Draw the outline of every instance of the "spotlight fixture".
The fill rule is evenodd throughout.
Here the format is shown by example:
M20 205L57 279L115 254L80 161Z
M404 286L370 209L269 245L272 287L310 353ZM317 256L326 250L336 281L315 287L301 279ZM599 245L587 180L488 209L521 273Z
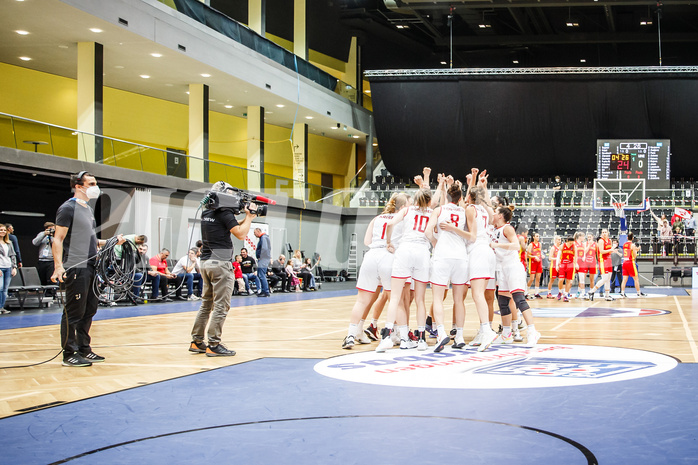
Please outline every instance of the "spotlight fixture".
M640 25L643 26L651 26L653 23L653 19L650 17L645 17L640 19Z
M95 33L99 33L103 32L103 30L98 28L90 28L89 30Z
M31 61L32 59L31 57L23 56L19 57L20 60L25 61Z
M396 28L399 29L409 29L410 27L409 25L405 25L400 24L396 25Z
M579 27L579 20L571 15L571 6L568 11L568 17L565 23L567 27L573 28L575 27Z
M162 54L158 53L151 53L150 55L153 57L157 58L162 57Z
M140 75L141 78L145 79L149 79L151 77L148 75Z
M200 76L206 78L211 77L211 75L207 73L203 73L199 75L202 75Z
M20 35L28 35L29 33L28 31L22 30L16 30L15 32Z

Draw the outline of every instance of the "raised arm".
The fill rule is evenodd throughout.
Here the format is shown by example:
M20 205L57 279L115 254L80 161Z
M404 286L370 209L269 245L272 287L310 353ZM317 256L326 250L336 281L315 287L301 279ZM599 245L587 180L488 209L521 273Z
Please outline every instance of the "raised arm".
M432 246L435 246L437 241L434 234L436 230L438 218L442 207L437 207L432 213L426 228L425 234L428 240L431 242Z

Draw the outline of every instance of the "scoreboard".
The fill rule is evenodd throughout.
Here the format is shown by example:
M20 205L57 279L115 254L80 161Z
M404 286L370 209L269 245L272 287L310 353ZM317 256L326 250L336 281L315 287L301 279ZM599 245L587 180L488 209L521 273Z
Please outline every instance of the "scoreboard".
M599 140L597 142L597 179L646 179L646 189L670 189L670 140Z

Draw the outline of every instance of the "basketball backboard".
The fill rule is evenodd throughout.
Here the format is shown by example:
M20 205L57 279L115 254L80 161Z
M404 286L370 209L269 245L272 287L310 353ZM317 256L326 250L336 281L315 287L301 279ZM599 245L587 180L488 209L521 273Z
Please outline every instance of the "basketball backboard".
M645 193L645 179L594 179L593 190L593 201L592 208L596 210L614 210L613 203L622 202L626 204L623 208L626 210L643 210L646 208Z

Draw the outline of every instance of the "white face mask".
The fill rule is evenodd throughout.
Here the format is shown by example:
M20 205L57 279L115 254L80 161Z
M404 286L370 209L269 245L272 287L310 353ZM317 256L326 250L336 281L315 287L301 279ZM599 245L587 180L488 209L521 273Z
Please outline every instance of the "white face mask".
M101 192L99 186L91 186L87 188L85 192L86 196L90 199L95 199L99 197Z

